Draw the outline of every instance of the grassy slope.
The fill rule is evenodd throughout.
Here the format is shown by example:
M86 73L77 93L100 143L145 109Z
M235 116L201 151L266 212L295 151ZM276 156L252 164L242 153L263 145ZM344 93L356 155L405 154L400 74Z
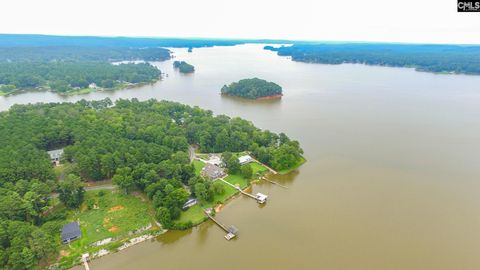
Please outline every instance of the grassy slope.
M62 249L69 253L69 256L62 258L61 262L67 265L80 256L85 252L93 252L106 247L91 247L91 243L111 237L120 240L132 237L129 232L154 223L152 206L148 200L131 195L126 195L122 194L117 190L104 190L105 195L98 196L99 190L86 192L86 200L93 198L100 209L95 209L87 210L85 204L80 211L71 212L70 220L79 220L81 225L82 237L68 245L63 245Z
M193 164L195 168L195 171L196 175L200 175L201 173L201 171L205 165L202 161L197 160L193 160Z

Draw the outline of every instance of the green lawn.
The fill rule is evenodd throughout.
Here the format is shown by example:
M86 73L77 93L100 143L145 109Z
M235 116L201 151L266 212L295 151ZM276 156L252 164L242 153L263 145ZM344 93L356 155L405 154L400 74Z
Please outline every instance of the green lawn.
M189 221L190 221L194 224L198 224L202 222L206 219L206 215L205 215L201 206L197 204L191 207L187 210L182 212L179 219L175 222L178 223L185 223Z
M64 245L60 248L65 251L69 255L60 259L60 265L69 266L86 251L91 253L103 248L113 248L119 245L118 240L123 240L133 237L129 232L146 226L150 224L154 224L154 213L151 203L145 198L130 194L126 196L117 190L93 190L86 192L85 201L94 200L99 209L88 209L85 202L80 209L80 211L73 211L69 216L69 220L74 221L79 220L82 237L78 240L74 241L68 245ZM110 237L115 238L117 242L113 242L105 246L95 247L91 246L94 242L105 239ZM99 192L104 192L103 196L99 196Z
M264 166L263 165L256 162L255 162L248 163L251 165L253 172L254 177L257 173L259 173L261 174L268 171L268 169Z
M179 223L185 223L191 221L195 225L200 223L207 219L203 211L203 209L207 208L211 208L215 207L218 203L224 203L230 198L235 195L239 191L232 187L222 182L225 188L225 192L222 194L215 194L212 202L203 202L191 207L187 210L182 212L180 218L174 222Z
M215 194L214 197L213 202L207 204L207 207L212 207L218 204L219 203L223 203L227 201L230 198L238 192L239 191L230 186L222 182L225 188L225 192L222 194Z
M201 176L201 171L205 165L206 164L201 161L197 160L193 160L193 162L192 162L195 168L195 174L199 176L200 174Z
M238 175L229 175L224 179L228 182L234 185L238 185L239 186L243 189L246 188L249 184L248 180L243 177L244 176Z

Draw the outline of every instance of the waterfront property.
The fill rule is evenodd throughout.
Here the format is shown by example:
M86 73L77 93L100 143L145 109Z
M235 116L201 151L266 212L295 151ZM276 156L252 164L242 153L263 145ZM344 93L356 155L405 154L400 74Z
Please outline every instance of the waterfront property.
M210 179L216 179L224 177L226 174L224 169L212 164L208 163L202 170L201 173L204 177L208 177Z
M63 154L63 149L57 149L55 150L47 151L50 157L50 159L53 165L56 166L60 165L60 159Z
M77 222L72 222L63 226L61 233L61 238L63 243L65 244L70 243L70 242L80 238L81 237L81 233L79 223Z

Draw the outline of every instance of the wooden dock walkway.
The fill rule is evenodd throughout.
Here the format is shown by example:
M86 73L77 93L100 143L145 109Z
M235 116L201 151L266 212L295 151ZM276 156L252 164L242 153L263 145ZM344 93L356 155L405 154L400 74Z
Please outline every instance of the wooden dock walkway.
M208 211L204 209L204 212L207 216L210 219L216 224L223 230L228 234L224 235L226 240L230 240L236 237L238 233L238 229L234 226L233 225L228 228L223 224L212 216Z
M226 226L220 222L211 215L208 212L204 210L204 211L208 218L209 218L215 223L222 229L226 232L228 233L229 232Z
M283 188L287 189L289 188L281 184L274 181L267 179L269 178L263 177L261 179L273 184L277 185Z
M90 270L88 263L88 259L89 255L90 254L86 253L82 255L82 259L85 269L86 270Z
M236 189L243 194L256 200L257 200L256 196L255 196L252 194L248 193L244 191L238 186L236 186L221 178L217 179L232 187Z
M255 200L259 203L262 204L266 202L267 196L263 194L259 193L256 194L258 195L254 195L244 191L243 189L238 186L232 184L222 178L217 179L232 187L236 189L241 193Z

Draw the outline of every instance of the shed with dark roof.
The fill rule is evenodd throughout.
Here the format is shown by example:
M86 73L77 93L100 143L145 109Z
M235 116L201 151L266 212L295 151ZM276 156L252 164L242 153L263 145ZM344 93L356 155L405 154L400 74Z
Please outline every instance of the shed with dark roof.
M63 226L61 234L62 242L64 243L68 243L81 237L81 233L80 229L79 224L78 222L71 222L73 223L69 223Z

